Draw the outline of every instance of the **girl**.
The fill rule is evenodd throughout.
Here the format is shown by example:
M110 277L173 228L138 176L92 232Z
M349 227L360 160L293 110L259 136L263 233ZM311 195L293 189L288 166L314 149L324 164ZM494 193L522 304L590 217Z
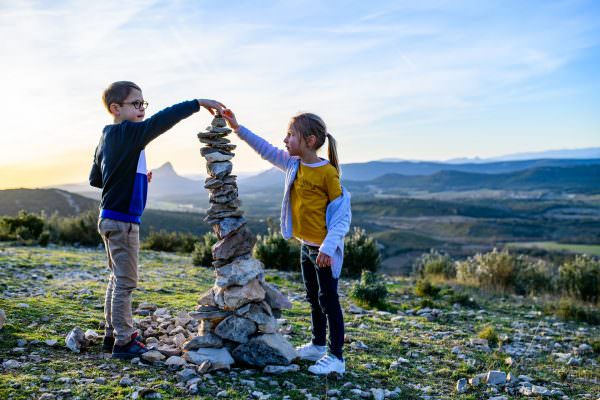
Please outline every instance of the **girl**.
M287 152L277 148L238 123L232 111L226 108L223 115L232 129L262 157L286 173L285 188L281 213L281 231L284 238L296 237L301 243L301 267L308 300L311 306L312 332L312 341L297 348L300 358L317 362L308 369L315 374L324 375L333 372L342 374L346 371L342 351L344 336L344 321L337 291L342 264L344 236L348 231L351 217L349 193L340 186L339 167L335 140L327 131L324 121L316 115L308 113L299 114L291 119L284 142ZM317 157L317 151L328 139L328 160ZM327 324L329 328L329 354L327 354L326 339Z

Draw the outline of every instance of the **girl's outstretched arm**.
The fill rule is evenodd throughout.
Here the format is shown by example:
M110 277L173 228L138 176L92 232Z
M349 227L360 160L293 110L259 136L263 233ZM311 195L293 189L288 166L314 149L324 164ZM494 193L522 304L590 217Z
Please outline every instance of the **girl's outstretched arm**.
M250 145L261 157L280 169L284 171L286 170L291 157L287 151L278 148L271 144L261 137L255 134L245 127L238 124L234 114L230 109L224 110L222 115L227 121L230 127L237 133L240 138Z

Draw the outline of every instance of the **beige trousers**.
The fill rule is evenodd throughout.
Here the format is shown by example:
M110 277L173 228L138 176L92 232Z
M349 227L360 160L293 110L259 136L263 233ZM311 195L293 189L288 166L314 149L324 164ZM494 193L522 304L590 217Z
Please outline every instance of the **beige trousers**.
M106 324L105 331L105 336L115 336L115 345L124 345L129 342L134 331L132 314L131 293L137 286L138 279L139 229L138 224L119 221L105 218L101 218L98 223L98 229L103 239L107 255L110 274L106 292L104 308Z

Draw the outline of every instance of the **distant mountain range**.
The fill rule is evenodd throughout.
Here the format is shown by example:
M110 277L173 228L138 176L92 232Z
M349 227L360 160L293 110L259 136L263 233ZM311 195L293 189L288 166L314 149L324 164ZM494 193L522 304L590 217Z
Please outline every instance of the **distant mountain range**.
M551 174L562 177L569 174L569 182L580 180L581 182L568 187L574 190L591 185L600 186L598 173L591 174L585 171L597 171L597 167L588 169L585 166L600 166L600 158L588 159L551 159L543 159L487 162L483 163L450 163L419 161L374 161L363 163L341 164L343 184L358 188L361 184L381 186L383 181L395 187L416 188L435 191L444 190L465 190L484 186L511 189L555 188L559 189L564 180L552 178ZM206 192L203 186L203 180L195 180L178 175L170 162L153 171L153 179L149 189L149 202L172 201L178 197L185 198L187 202L195 197L206 198ZM275 167L255 175L237 178L241 194L281 190L285 175ZM84 183L58 186L60 189L80 194L95 199L99 199L99 191ZM576 168L568 171L563 168ZM509 175L517 172L523 174Z
M446 163L480 163L500 161L535 160L533 159L591 159L600 158L600 147L589 147L591 148L569 149L550 150L537 152L527 152L510 154L496 157L484 158L459 158L447 160Z
M499 161L512 161L523 160L546 159L591 159L600 158L600 147L589 147L591 148L570 149L548 150L544 151L516 153L501 156L484 158L478 157L469 158L467 157L450 159L442 162L451 164L462 163L483 163ZM392 162L407 161L419 161L415 160L394 158L384 158L376 161Z
M514 172L494 174L475 173L451 170L445 171L440 171L430 175L418 175L412 176L397 174L387 174L366 182L362 181L346 181L345 186L352 192L359 192L378 191L384 193L392 193L410 190L420 190L432 192L477 190L481 189L530 191L531 190L546 190L573 193L582 193L595 194L600 193L600 162L599 164L579 165L559 167L536 167Z

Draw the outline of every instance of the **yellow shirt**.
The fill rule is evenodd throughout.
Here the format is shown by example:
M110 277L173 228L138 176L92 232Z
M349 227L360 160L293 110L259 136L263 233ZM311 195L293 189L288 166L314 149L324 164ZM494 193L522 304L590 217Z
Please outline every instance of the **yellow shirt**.
M342 192L338 171L326 160L317 163L309 164L300 163L296 177L291 189L292 227L293 235L298 239L318 245L322 243L327 233L325 215L328 203L340 196Z

